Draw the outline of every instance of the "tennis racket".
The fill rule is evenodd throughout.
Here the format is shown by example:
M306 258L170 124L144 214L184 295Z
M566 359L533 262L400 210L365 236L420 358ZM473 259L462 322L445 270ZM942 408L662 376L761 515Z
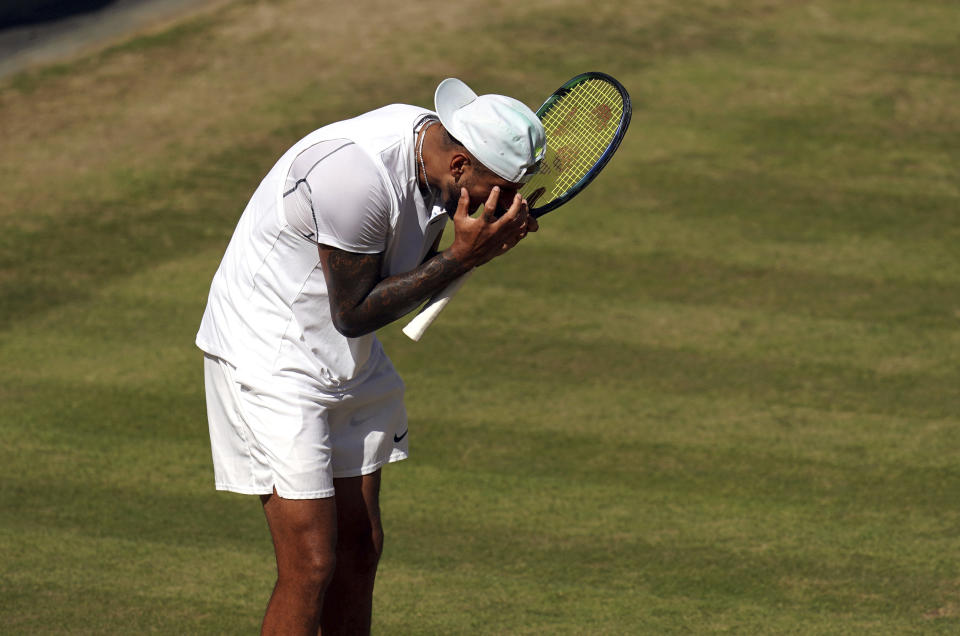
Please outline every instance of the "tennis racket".
M519 191L528 202L530 215L539 217L567 203L592 182L617 150L628 128L632 112L630 97L624 87L614 78L604 73L588 72L572 78L551 95L537 111L546 132L547 149L538 171ZM403 329L403 333L418 342L425 331L471 274L472 270L437 293Z

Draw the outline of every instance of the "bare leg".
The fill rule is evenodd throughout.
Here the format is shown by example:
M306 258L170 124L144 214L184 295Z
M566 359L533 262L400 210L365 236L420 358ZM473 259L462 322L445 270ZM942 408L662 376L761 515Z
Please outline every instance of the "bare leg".
M337 520L335 498L304 500L285 499L275 494L261 497L274 545L277 562L278 578L267 608L262 627L262 635L276 634L314 636L318 633L323 596L335 569L337 534Z
M383 535L379 507L380 470L372 474L353 478L335 479L338 541L336 551L336 568L324 598L322 618L322 636L370 634L373 590L377 566L383 547Z

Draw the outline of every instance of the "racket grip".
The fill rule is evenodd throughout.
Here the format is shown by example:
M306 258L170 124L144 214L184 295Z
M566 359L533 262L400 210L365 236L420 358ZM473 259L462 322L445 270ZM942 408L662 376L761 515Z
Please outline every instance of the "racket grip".
M426 330L430 326L450 300L468 279L474 270L470 270L455 280L431 298L420 311L402 330L404 334L414 341L419 341Z

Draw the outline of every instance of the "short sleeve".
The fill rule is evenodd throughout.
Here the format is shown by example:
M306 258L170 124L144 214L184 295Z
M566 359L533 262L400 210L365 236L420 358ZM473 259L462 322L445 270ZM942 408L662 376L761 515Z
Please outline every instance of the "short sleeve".
M284 205L287 221L299 234L309 241L357 253L377 253L385 251L391 210L387 187L374 161L359 147L347 139L325 141L310 147L295 158L288 175L284 198Z

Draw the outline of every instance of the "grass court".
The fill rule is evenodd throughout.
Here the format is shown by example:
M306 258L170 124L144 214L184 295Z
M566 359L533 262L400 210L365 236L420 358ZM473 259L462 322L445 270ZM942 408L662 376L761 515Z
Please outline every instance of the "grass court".
M299 137L320 125L396 101L431 106L434 87L443 77L458 76L479 91L512 95L534 107L569 77L589 69L610 73L630 89L635 108L629 136L603 174L575 202L544 218L538 235L480 271L417 345L392 325L379 334L407 384L412 458L383 471L386 548L375 593L376 634L949 634L960 627L960 4L944 0L669 0L480 2L358 0L348 3L236 0L64 63L0 79L0 631L9 634L254 634L273 583L273 555L258 500L214 492L202 392L201 354L192 346L211 278L248 196L279 155Z

